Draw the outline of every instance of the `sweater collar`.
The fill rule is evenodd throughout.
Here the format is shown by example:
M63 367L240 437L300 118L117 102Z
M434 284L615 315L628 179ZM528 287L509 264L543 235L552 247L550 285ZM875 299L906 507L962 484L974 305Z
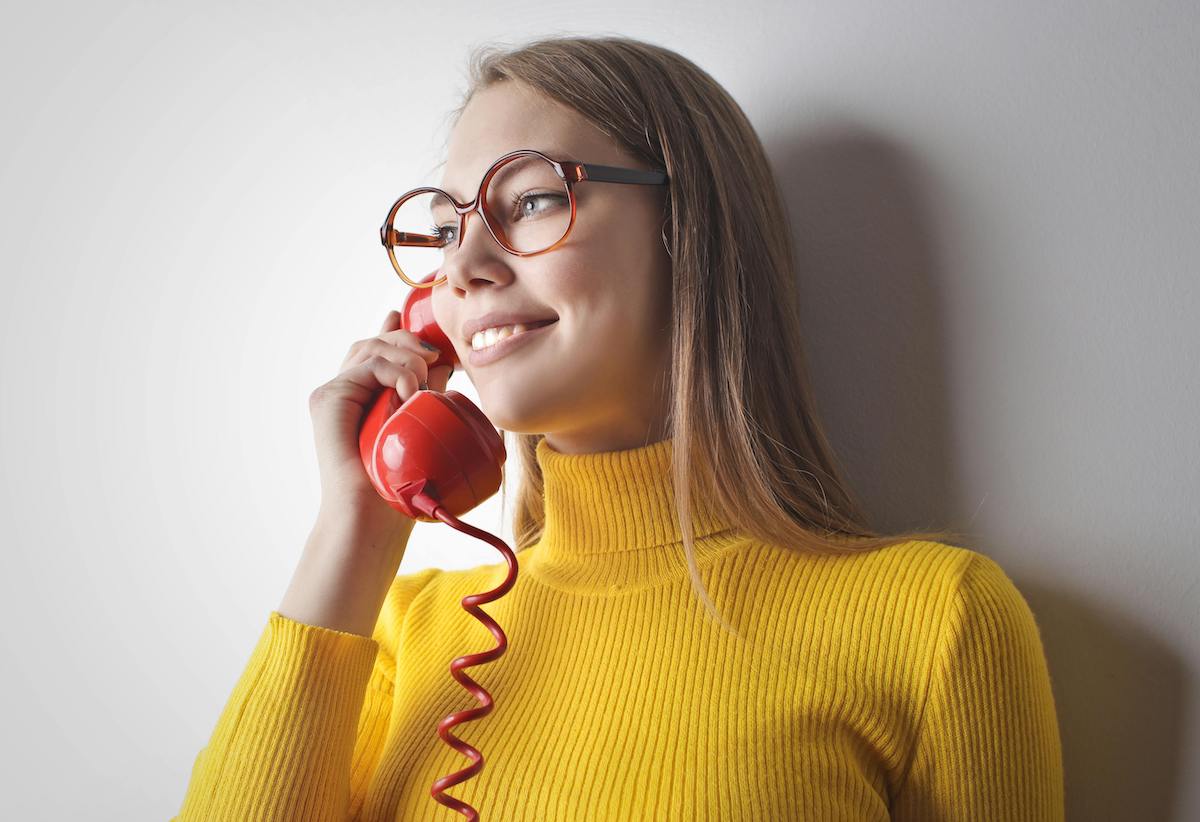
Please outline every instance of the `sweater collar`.
M552 587L579 592L613 593L687 576L689 572L676 513L671 468L673 438L626 450L576 454L555 452L543 437L536 445L536 459L543 476L545 521L541 539L520 554L524 568L537 580ZM738 538L735 531L695 486L691 490L695 558L701 569Z

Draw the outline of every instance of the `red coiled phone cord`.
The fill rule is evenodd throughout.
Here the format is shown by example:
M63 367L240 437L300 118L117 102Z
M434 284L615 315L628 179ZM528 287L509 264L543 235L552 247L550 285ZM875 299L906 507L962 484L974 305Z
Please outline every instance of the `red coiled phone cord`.
M460 520L443 508L437 500L423 493L417 493L411 499L412 505L424 515L436 518L460 531L490 543L503 555L509 566L507 575L501 584L491 591L465 596L462 600L462 607L477 618L495 637L498 643L492 650L459 657L450 663L451 675L480 701L480 707L457 712L444 717L438 725L438 733L442 740L470 759L473 764L452 774L441 777L433 783L431 794L436 801L463 814L472 822L478 822L479 814L472 806L443 793L447 789L477 774L483 768L483 756L478 750L450 733L451 728L461 723L483 717L492 711L493 703L490 693L462 671L466 668L494 660L503 655L507 648L506 635L496 622L477 606L491 602L507 593L515 584L518 566L514 552L500 538Z

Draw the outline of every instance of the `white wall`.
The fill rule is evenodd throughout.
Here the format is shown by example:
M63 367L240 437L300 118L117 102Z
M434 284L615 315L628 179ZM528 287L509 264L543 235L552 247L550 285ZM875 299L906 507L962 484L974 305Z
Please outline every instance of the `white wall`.
M9 3L0 37L0 236L4 260L1 317L0 472L4 570L1 577L6 812L19 819L164 819L177 811L193 763L294 567L319 502L307 396L406 294L377 241L377 227L397 193L431 179L472 44L551 33L622 33L669 45L704 66L738 98L763 137L785 185L802 259L807 338L820 404L837 445L883 527L950 525L964 529L1017 580L1042 625L1062 722L1071 820L1200 819L1197 594L1199 219L1200 13L1194 3L639 3L553 4L260 3ZM498 561L494 551L440 525L420 524L401 571ZM468 517L478 526L510 534L496 497ZM461 373L450 385L475 397Z

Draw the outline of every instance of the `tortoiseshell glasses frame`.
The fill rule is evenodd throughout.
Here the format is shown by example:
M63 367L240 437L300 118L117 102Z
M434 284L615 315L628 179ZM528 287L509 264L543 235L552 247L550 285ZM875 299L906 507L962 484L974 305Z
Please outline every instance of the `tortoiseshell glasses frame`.
M436 235L398 231L393 228L393 222L400 207L411 197L425 193L440 194L453 204L459 217L459 229L455 248L461 246L467 215L477 212L492 238L508 253L518 256L532 256L549 252L564 243L576 220L576 200L573 188L576 183L588 181L627 184L666 185L669 179L665 171L651 171L580 162L562 159L556 160L537 150L521 149L509 153L496 160L485 173L475 197L470 203L460 203L444 191L435 187L421 187L405 193L392 205L380 230L381 241L397 274L409 285L415 288L431 288L446 281L445 274L431 282L417 282L410 279L402 270L395 256L394 247L401 246L434 248L440 246L442 240ZM555 170L567 189L570 205L570 220L561 238L544 249L522 252L511 248L496 232L489 217L484 192L492 178L504 165L520 157L534 155L548 162Z

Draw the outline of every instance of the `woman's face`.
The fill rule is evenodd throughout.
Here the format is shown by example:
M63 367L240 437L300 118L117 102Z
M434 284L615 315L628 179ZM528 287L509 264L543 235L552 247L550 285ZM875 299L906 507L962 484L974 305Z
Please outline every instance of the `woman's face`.
M448 280L432 289L434 317L455 345L457 356L478 393L482 409L495 426L508 431L545 434L551 447L566 454L625 449L663 438L670 357L671 262L661 238L665 186L581 182L574 187L577 215L567 239L551 252L525 257L509 254L494 241L476 214L468 216L461 246L446 254L441 272ZM478 91L464 109L452 133L441 188L462 203L473 198L485 172L500 156L524 147L539 150L552 158L644 169L650 167L620 150L614 142L581 116L525 85L506 81ZM463 335L464 323L492 311L509 311L558 320L492 363L470 364L471 340Z

